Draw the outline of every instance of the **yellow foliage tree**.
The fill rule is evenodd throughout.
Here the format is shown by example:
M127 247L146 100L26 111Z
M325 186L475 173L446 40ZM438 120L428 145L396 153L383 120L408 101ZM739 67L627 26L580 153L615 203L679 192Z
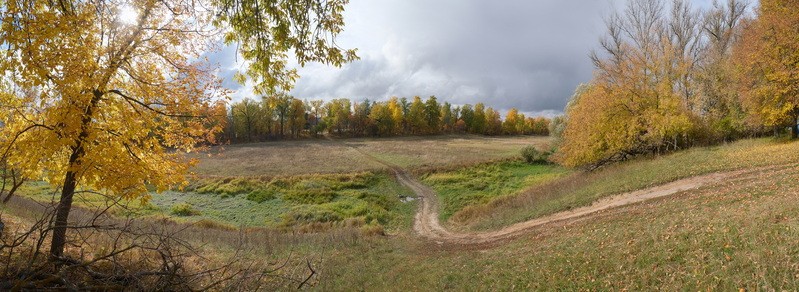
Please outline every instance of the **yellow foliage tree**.
M566 165L573 166L591 165L595 167L607 162L626 159L631 156L656 151L672 149L688 144L695 126L693 113L694 95L690 67L687 58L695 40L687 41L677 36L694 32L696 26L690 23L690 8L674 3L671 19L664 18L661 11L665 8L662 1L630 1L623 16L615 15L608 20L608 36L601 44L608 57L592 56L597 70L590 85L578 89L566 111L568 118L563 136L563 144L555 158Z
M739 67L743 71L742 78L743 82L742 98L744 105L749 113L758 123L768 126L791 126L793 139L799 137L799 128L796 123L799 118L799 31L799 1L789 1L762 0L760 4L758 18L744 30L742 41L736 51Z
M264 57L248 68L248 75L263 79L262 86L283 86L282 78L266 78L272 73L285 77L285 68L274 62L272 67L262 67L265 62L283 59L282 52L292 48L307 53L299 57L304 60L329 59L334 65L354 58L354 52L328 50L329 31L334 37L342 25L341 8L347 1L316 5L258 6L263 1L185 1L181 0L87 1L58 1L10 0L2 2L0 36L0 46L4 54L0 64L7 84L0 96L0 148L2 159L25 179L46 181L60 188L60 196L52 226L51 259L61 259L66 241L67 223L74 195L78 191L100 191L129 199L147 200L149 187L159 191L185 184L184 176L190 164L181 153L194 150L200 142L213 142L225 113L222 103L225 93L219 89L213 68L202 57L218 34L225 28L227 41L241 41L246 59ZM250 32L269 23L283 24L254 35ZM309 15L322 14L322 24L317 25ZM308 27L317 29L318 33L310 36ZM323 9L310 11L311 7Z
M511 108L507 113L504 121L502 125L503 131L506 135L507 134L513 135L518 134L517 127L518 122L519 124L518 117L519 114L517 108Z

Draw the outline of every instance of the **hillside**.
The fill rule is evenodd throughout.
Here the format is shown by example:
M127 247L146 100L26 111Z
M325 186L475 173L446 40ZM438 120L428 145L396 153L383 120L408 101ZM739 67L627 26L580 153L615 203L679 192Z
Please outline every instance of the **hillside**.
M419 170L421 178L450 173L467 173L488 167L502 177L504 172L515 173L526 179L497 189L507 194L484 201L472 201L460 207L454 216L439 222L436 212L450 202L437 196L436 189L441 180L420 179L399 166L358 150L365 160L384 164L408 189L401 193L420 192L424 199L402 202L401 223L388 223L388 235L370 235L367 226L334 224L305 235L252 229L246 236L250 245L260 248L247 250L247 257L289 261L292 270L277 270L275 275L300 277L306 258L313 265L313 286L323 290L489 289L503 287L523 289L643 289L647 287L713 289L771 289L796 287L799 261L790 251L799 248L794 239L799 229L799 207L792 203L799 197L799 156L790 155L799 149L799 144L760 139L742 141L722 146L699 148L663 156L644 158L590 172L570 170L554 176L538 167L502 166L509 162L489 162L465 167ZM208 252L226 254L238 237L234 223L210 216L184 217L162 213L179 221L204 219L185 236L193 242L214 243L205 247ZM29 215L7 208L4 212L17 218L6 222L11 225ZM357 143L334 141L334 149L359 147ZM469 183L471 176L450 176L450 183ZM233 207L230 213L265 216ZM203 230L215 234L213 240L195 235ZM492 179L496 184L515 181L511 175L505 179ZM274 280L270 285L289 285L294 282ZM571 195L592 194L577 201ZM214 208L198 206L203 214ZM414 225L410 220L414 212L418 214ZM531 197L546 191L549 196ZM153 202L164 201L155 194ZM194 196L215 197L211 194Z

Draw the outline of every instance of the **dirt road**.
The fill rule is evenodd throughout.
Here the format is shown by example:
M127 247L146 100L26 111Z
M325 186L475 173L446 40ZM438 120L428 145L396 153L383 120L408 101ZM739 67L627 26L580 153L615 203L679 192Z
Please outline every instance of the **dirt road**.
M533 228L550 223L581 218L603 210L641 202L652 199L667 196L719 182L727 178L742 174L753 170L744 170L714 173L682 179L662 185L617 195L599 200L591 205L557 213L523 222L517 223L495 231L457 233L449 231L441 225L439 219L437 195L434 190L424 185L413 177L405 170L398 166L385 162L354 146L348 145L370 159L385 165L393 172L399 182L413 191L419 198L421 203L415 216L414 229L417 234L440 244L459 245L470 245L485 244L505 240L522 234Z
M696 188L721 181L726 178L740 174L745 171L739 171L710 174L683 179L662 185L614 196L597 201L591 205L538 218L514 224L495 231L483 232L455 233L446 230L440 224L435 192L410 177L405 173L401 171L395 173L399 181L413 190L422 198L420 207L415 219L414 229L421 236L435 241L441 244L470 245L491 243L511 238L528 231L532 228L555 222L580 218L607 209L636 203L656 198L672 195L676 193Z

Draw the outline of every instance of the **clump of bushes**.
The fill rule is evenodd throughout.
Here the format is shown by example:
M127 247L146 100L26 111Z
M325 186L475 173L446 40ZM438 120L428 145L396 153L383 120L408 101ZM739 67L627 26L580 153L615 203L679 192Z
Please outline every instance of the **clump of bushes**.
M173 206L171 210L172 214L179 216L185 217L186 216L191 216L200 215L199 211L193 208L193 206L187 203L180 203Z
M246 196L248 200L260 203L270 200L275 199L276 197L275 191L271 189L259 189L251 192Z
M280 227L302 232L317 232L332 228L343 227L359 229L368 234L383 234L383 225L388 223L394 218L392 212L400 202L398 197L388 195L382 192L382 183L385 175L368 172L346 174L322 174L286 177L267 177L205 178L192 183L188 189L200 193L217 194L223 197L245 195L248 200L266 204L274 204L286 210L276 223ZM189 206L177 205L173 209L174 215L187 216L195 211ZM361 222L356 226L351 226L354 222Z
M544 152L540 151L534 146L530 145L525 147L521 149L521 155L525 162L531 164L544 164L548 163L548 160L551 153L549 152Z
M282 197L283 200L299 204L322 204L327 203L333 201L337 197L337 193L329 189L323 188L318 189L298 190L291 190L284 193Z

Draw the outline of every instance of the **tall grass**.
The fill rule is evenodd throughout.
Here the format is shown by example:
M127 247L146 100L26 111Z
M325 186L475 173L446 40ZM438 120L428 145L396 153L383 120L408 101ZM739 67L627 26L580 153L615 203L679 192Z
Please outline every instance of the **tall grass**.
M113 209L117 215L148 216L175 216L177 221L190 222L214 220L223 225L278 228L286 231L315 232L347 227L358 227L369 233L382 233L384 229L394 232L410 225L415 204L401 199L414 196L411 191L400 186L393 177L385 173L362 172L345 174L324 174L282 177L238 177L206 178L194 181L183 191L172 190L159 194L151 194L148 201L135 200L123 202L123 206ZM35 182L21 190L20 194L42 202L52 202L55 198L51 187L45 183ZM96 193L78 193L75 205L91 208L102 205L108 198Z
M553 180L568 173L567 169L555 165L541 164L530 164L516 160L476 165L452 170L445 170L429 172L421 175L422 182L432 187L437 193L440 204L440 215L442 220L446 220L455 215L460 211L490 202L498 198L512 196L527 188Z
M519 239L486 248L439 247L434 242L428 243L400 238L353 246L327 262L334 267L320 285L325 290L351 289L442 290L650 290L654 288L666 290L713 290L720 291L795 290L799 285L799 258L795 251L799 250L799 243L795 240L799 234L799 171L794 167L763 173L757 177L736 177L722 184L644 203L611 210L582 221L552 224L537 229ZM629 164L647 163L640 160Z
M799 143L786 142L767 139L744 140L719 146L695 148L663 156L643 157L639 159L622 163L591 172L578 172L527 190L516 196L503 197L462 212L459 222L471 228L478 230L496 229L507 225L590 204L603 197L662 184L682 178L720 171L725 171L762 166L799 163Z

